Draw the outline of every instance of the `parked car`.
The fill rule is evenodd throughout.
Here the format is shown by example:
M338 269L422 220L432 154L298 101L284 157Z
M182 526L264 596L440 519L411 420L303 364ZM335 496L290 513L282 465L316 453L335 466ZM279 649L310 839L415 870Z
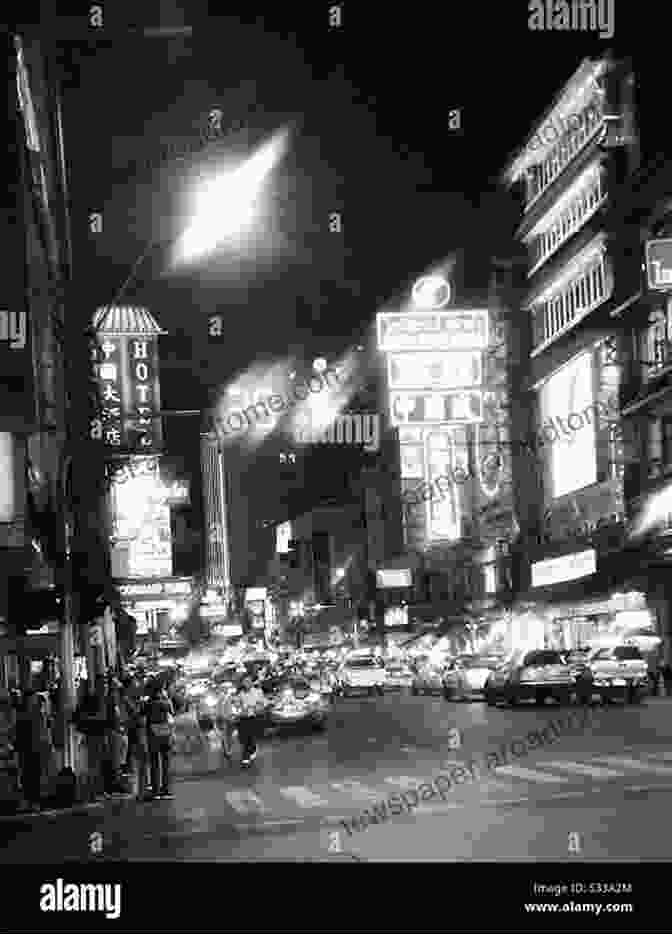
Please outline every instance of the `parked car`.
M523 651L519 650L513 653L511 657L488 676L484 689L486 702L491 706L503 701L513 706L523 700L533 700L542 705L550 697L564 705L569 703L575 690L575 677L563 654L554 650L543 650Z
M448 664L443 674L443 691L445 699L458 701L468 700L484 695L486 683L490 675L504 661L501 656L466 655L461 657Z
M647 694L649 689L648 670L646 660L638 647L630 645L622 645L596 650L589 658L580 679L577 683L577 694L582 702L589 702L595 693L604 701L622 700L626 703L640 703Z
M419 666L416 671L412 680L411 691L414 695L424 694L443 693L443 673L447 664L433 663L428 662Z
M370 695L376 692L382 696L386 682L386 673L384 665L380 658L369 652L354 652L346 658L338 673L336 690L338 694L344 697L354 693L366 691Z
M392 691L398 690L403 691L410 691L413 683L413 673L411 669L407 664L400 660L388 661L385 667L386 671L386 678L385 689Z
M271 726L276 728L304 726L322 730L326 727L331 708L330 700L325 694L314 691L306 679L299 677L289 677L281 682L270 699L267 716Z

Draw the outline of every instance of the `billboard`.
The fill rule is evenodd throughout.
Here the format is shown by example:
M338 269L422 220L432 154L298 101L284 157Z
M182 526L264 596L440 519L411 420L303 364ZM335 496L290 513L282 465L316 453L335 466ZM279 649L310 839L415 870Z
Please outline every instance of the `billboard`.
M463 387L476 387L483 384L482 351L460 351L426 352L422 351L393 353L388 355L388 389L447 389Z
M154 335L141 338L106 334L102 332L98 340L102 361L98 366L102 427L102 439L107 447L123 452L136 452L151 453L160 449L162 445L159 387L158 338Z
M377 318L378 350L385 352L424 350L482 350L488 345L489 335L489 318L487 310L464 310L444 312L378 313Z
M132 578L172 577L172 541L169 504L165 500L157 464L154 460L154 470L123 480L114 480L111 490L113 528L112 558L115 577Z
M484 418L483 411L483 391L475 391L457 391L422 393L390 393L390 402L391 420L393 425L402 425L406 423L433 424L482 422Z
M645 246L647 277L648 289L672 290L672 239L657 239L648 241Z

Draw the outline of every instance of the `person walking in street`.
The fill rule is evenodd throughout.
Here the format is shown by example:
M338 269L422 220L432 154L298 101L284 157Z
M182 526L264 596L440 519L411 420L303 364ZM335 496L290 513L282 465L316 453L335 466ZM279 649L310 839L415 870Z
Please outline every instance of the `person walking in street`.
M257 757L257 745L256 740L259 730L259 717L265 706L265 700L262 691L254 685L251 678L248 674L243 680L237 698L241 712L238 723L239 738L242 748L241 765L248 766Z
M231 761L232 757L236 715L235 713L232 692L226 691L219 696L216 711L216 724L220 735L222 746L222 753L227 760Z
M174 709L166 691L160 684L156 684L152 689L147 707L148 740L152 789L152 796L156 798L171 798L170 779L170 759L173 746L174 722Z

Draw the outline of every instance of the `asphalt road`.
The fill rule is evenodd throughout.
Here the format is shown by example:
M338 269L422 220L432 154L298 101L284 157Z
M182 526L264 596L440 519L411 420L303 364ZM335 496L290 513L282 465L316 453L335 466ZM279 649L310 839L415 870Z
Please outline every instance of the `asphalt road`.
M269 738L261 744L259 758L250 771L224 762L218 749L208 747L191 716L180 717L174 800L146 804L115 800L79 812L0 820L0 860L15 863L80 860L350 861L465 860L605 861L669 859L671 848L664 822L672 795L672 699L653 699L643 706L580 709L554 706L489 709L484 703L458 704L437 698L388 695L384 697L338 700L327 732ZM397 793L418 807L369 822L363 830L355 830L350 822ZM471 773L458 772L463 781L437 792L436 777L449 775L461 763L471 764Z

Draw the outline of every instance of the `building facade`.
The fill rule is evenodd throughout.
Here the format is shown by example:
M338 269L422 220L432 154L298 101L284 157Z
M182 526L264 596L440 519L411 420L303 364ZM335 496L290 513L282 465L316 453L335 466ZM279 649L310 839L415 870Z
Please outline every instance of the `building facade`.
M620 248L608 215L619 186L638 168L639 150L634 115L634 78L629 62L606 57L582 62L507 165L502 178L507 187L520 195L522 216L514 237L527 253L525 281L516 301L519 335L519 402L512 423L518 465L526 480L519 486L521 531L517 552L521 563L516 572L518 607L526 616L524 643L564 647L586 644L614 630L620 613L645 610L646 600L628 566L625 534L624 457L619 401L623 376L613 315L629 297L631 282L620 261Z

